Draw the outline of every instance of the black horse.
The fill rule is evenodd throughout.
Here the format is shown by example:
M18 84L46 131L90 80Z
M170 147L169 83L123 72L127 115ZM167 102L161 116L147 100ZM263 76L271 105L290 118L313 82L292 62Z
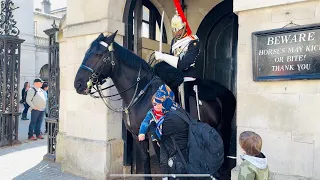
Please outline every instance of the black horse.
M165 82L156 76L155 76L150 65L129 50L122 47L114 41L117 32L108 37L100 34L97 39L93 41L90 47L86 53L83 61L75 77L74 86L78 94L91 95L92 87L98 84L103 84L106 78L111 78L123 101L124 106L123 111L127 114L123 118L125 122L127 130L137 137L140 125L148 110L152 107L151 98L161 84ZM229 90L225 89L219 93L220 97L212 101L202 101L200 108L201 120L217 128L221 135L224 142L225 156L227 156L230 148L230 141L231 123L235 109L235 100L233 95ZM139 143L144 167L144 174L151 174L148 139ZM197 118L196 102L194 97L190 98L191 115L195 118ZM153 145L159 158L159 147L155 144ZM213 93L217 83L212 85L211 89L208 93Z

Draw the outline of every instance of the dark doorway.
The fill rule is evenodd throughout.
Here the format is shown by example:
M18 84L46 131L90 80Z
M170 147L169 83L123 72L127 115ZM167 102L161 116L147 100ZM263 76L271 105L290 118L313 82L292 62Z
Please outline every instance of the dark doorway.
M233 0L225 0L219 4L212 9L205 17L201 23L197 32L197 36L199 37L201 45L201 52L198 59L197 64L197 72L200 77L207 79L214 80L220 83L226 87L233 92L236 97L236 58L238 34L238 19L237 15L233 13ZM230 156L236 157L236 122L235 117L232 123L231 147L229 155Z
M142 37L151 39L152 40L157 40L157 29L159 32L161 21L161 14L153 4L148 0L127 0L125 6L125 10L123 16L123 21L125 25L125 35L123 41L123 46L135 52L136 54L141 55L141 51L142 47L141 39ZM137 173L142 171L142 166L140 157L140 153L137 145L130 132L127 131L123 120L122 125L122 138L124 142L124 156L123 158L124 166L131 166L131 173ZM164 25L163 28L162 42L167 43L166 27ZM140 23L140 25L137 24Z
M221 83L232 91L236 96L236 57L238 33L238 17L233 12L233 0L224 0L210 11L202 21L197 32L197 36L200 38L201 50L197 63L197 71L199 76L207 79L211 79ZM123 21L125 25L124 47L134 51L134 44L140 44L134 41L134 28L135 24L134 17L137 0L127 0L123 17ZM133 142L133 138L123 124L124 156L124 165L127 166L133 165L132 173L137 172L137 161L139 154L136 147ZM155 28L160 24L161 16L160 14L151 2L147 0L142 0L142 5L150 10L150 16L148 24L150 28L149 36L150 40L155 38ZM232 125L232 135L230 155L236 157L236 121L234 118ZM166 34L164 33L163 38L163 42L167 42ZM143 17L140 18L142 22L147 23ZM236 165L234 159L232 164Z

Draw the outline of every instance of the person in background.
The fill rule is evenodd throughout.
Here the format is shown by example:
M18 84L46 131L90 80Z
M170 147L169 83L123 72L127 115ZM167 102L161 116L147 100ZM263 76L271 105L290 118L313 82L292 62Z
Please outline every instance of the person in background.
M250 131L245 131L240 134L240 136L239 140L240 146L244 151L245 153L240 157L243 161L240 165L239 175L238 176L238 180L268 180L269 178L269 170L266 156L261 152L262 144L262 140L260 136L254 132Z
M46 106L45 113L45 117L48 117L48 111L49 113L48 104L48 87L49 89L48 84L47 82L44 82L41 88L43 89L45 94L46 100ZM45 133L49 132L47 130L48 125L46 121L45 124Z
M30 120L27 118L27 114L28 112L29 106L26 102L27 91L28 91L30 87L30 83L29 82L25 82L24 84L24 88L22 90L22 96L21 96L22 98L20 102L24 105L24 109L22 115L21 120Z
M31 120L29 126L29 128L28 139L31 140L44 139L42 135L40 134L40 130L42 122L44 115L44 111L46 107L46 99L45 95L44 90L41 89L43 82L40 78L38 78L34 80L34 87L30 88L27 93L27 96L26 101L32 110L31 111ZM33 136L33 132L35 132L36 136L36 137Z

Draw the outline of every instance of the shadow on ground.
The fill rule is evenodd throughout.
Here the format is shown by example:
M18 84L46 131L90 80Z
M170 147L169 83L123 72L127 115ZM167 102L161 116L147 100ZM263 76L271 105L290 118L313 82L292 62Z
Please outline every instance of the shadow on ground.
M40 147L47 146L47 137L45 136L44 135L45 139L41 140L33 141L25 140L20 143L22 144L18 144L11 146L5 146L0 148L0 157L3 156L10 154L16 153L20 151L24 151L29 149L36 148Z

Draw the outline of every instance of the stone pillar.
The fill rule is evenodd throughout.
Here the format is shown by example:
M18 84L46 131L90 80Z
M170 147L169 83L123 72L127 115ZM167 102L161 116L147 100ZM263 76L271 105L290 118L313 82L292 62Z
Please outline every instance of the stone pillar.
M107 175L111 173L122 173L123 169L123 142L121 138L122 124L122 115L109 110L100 99L93 99L92 97L77 94L73 86L76 73L79 68L85 53L94 39L102 32L106 35L119 30L115 41L122 45L122 37L124 34L124 25L122 22L122 12L125 1L121 0L116 1L112 0L99 0L95 1L77 0L68 0L67 5L68 11L65 20L61 22L62 27L59 35L60 57L60 100L59 123L59 132L57 138L57 142L56 161L61 164L63 170L77 175L92 179L107 179ZM116 107L120 106L120 102L117 104L111 104ZM109 94L114 94L116 90L112 90Z

